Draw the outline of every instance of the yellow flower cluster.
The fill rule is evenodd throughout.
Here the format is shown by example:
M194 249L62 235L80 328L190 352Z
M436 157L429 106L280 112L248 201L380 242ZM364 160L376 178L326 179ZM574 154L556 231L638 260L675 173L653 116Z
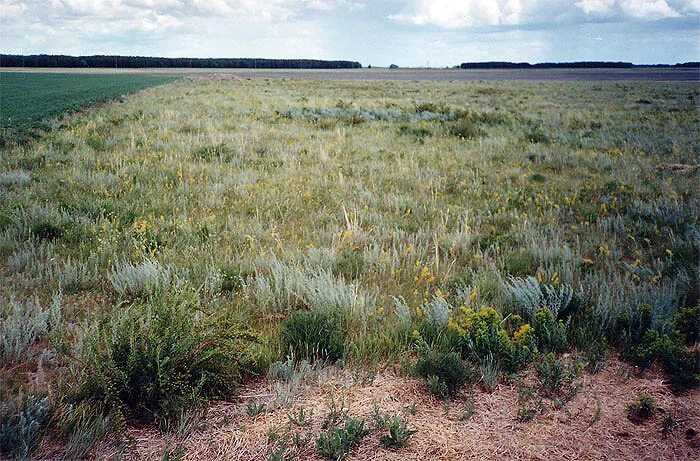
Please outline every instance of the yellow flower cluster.
M132 225L132 229L136 232L140 234L144 234L145 233L150 229L150 225L149 222L143 219L139 219L135 221L134 221Z
M519 328L519 330L514 333L513 338L516 342L521 343L528 342L530 337L534 334L534 330L528 322Z

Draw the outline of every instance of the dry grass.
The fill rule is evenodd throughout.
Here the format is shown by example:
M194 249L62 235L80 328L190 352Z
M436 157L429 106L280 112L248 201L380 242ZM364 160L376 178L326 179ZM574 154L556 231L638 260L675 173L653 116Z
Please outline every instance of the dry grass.
M617 360L611 360L600 373L584 376L584 387L563 409L548 408L529 422L517 422L517 390L516 386L502 385L493 393L476 392L476 413L466 422L459 418L464 395L446 406L427 393L422 382L387 372L379 373L371 384L354 383L348 376L341 374L322 385L309 387L294 407L313 411L313 423L309 431L318 435L331 398L342 399L350 415L370 420L374 403L387 414L398 414L415 404L416 414L408 416L410 426L418 430L407 447L394 451L382 448L377 431L373 431L348 458L352 460L383 460L428 459L443 460L466 459L596 460L603 459L628 460L658 460L662 459L693 460L700 456L700 436L688 438L685 431L700 428L700 390L675 397L655 371L632 377L633 369ZM217 403L211 407L202 428L193 432L181 442L183 460L263 460L269 453L268 430L286 425L289 409L282 409L252 417L246 414L246 402L244 398L238 403ZM658 415L638 426L626 418L626 406L641 390L651 394L659 406L680 422L680 427L665 439L660 432L662 414ZM126 458L150 460L162 459L164 452L173 446L173 440L152 429L130 429L129 436L133 439ZM243 390L242 395L266 396L273 392L266 383L258 383ZM314 451L313 440L299 454L299 459L323 459ZM96 458L110 458L114 451L105 448L96 454Z

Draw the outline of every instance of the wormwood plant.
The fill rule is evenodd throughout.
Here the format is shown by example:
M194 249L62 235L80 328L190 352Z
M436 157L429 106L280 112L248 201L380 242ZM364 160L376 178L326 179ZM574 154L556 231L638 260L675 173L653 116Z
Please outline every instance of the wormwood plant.
M211 397L226 398L231 396L235 386L250 370L250 344L257 340L253 334L228 320L205 315L198 311L198 299L194 295L183 293L163 296L149 302L115 310L113 315L100 324L88 340L86 364L77 394L78 399L104 402L109 410L113 409L123 413L129 419L162 423L177 417L185 409Z
M55 295L49 308L43 308L38 299L29 300L25 302L20 302L13 299L6 303L0 300L0 366L30 358L32 354L32 347L42 336L46 336L52 328L59 329L61 324L61 299L60 295Z
M0 453L4 453L19 459L26 459L32 454L43 437L50 415L48 398L41 399L30 395L18 408L9 401L0 404Z

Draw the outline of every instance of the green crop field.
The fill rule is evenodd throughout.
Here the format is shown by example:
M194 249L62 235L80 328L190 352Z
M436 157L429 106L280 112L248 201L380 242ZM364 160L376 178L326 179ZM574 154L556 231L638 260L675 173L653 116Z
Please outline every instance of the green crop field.
M107 100L172 81L173 77L141 75L78 74L72 73L0 72L0 128L19 128L28 126L48 117L57 115L68 110L74 110L89 104Z
M183 79L91 108L26 141L12 138L0 147L0 449L9 456L43 459L494 459L696 459L700 426L699 324L700 320L700 91L694 82L490 82L245 79L215 80ZM3 76L3 84L37 85L14 97L34 100L57 76ZM122 80L128 89L163 81L140 78ZM24 114L19 99L4 99L3 110ZM61 88L75 88L76 77L62 76ZM86 77L93 87L117 77ZM76 100L57 90L57 99L72 106Z

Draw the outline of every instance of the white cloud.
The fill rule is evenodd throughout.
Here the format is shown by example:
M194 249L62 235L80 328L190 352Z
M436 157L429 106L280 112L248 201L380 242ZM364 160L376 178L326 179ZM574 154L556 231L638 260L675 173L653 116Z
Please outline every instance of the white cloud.
M400 13L389 17L394 20L421 25L432 25L445 28L504 25L516 25L522 23L525 15L534 10L544 2L537 0L421 0L413 2Z
M634 18L641 19L661 19L680 16L681 15L664 0L622 0L619 2L621 8L624 13Z
M14 2L6 2L0 3L0 18L5 19L10 19L20 17L27 9L27 5L23 3L19 2Z
M574 2L561 0L413 0L408 2L400 12L389 16L392 20L421 26L430 25L448 29L454 28L494 26L514 26L532 24L588 22L593 19L605 18L643 20L655 20L678 17L683 15L700 12L700 0L579 0Z
M602 14L607 13L611 11L615 4L615 0L582 0L575 3L575 5L581 9L585 14Z
M700 0L686 0L682 8L684 11L693 12L700 12Z

